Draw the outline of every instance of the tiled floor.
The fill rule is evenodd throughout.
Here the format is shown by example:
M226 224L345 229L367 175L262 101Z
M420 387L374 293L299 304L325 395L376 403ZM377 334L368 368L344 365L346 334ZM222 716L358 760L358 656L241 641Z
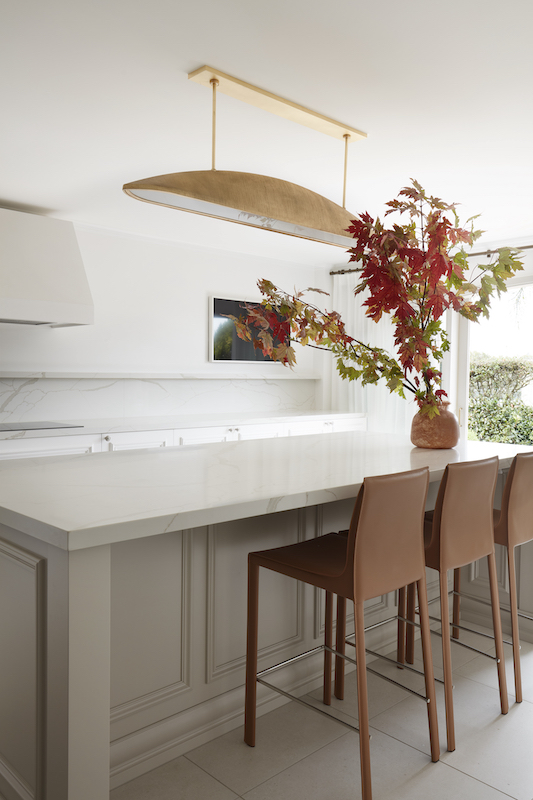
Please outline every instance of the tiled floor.
M425 702L369 673L373 800L504 800L533 800L533 645L522 643L524 702L514 703L514 687L510 647L506 647L510 708L507 716L500 715L495 662L453 645L455 711L457 750L450 754L446 749L442 685L437 684L441 762L430 762ZM308 800L357 800L360 796L358 734L295 703L290 703L258 719L256 748L245 746L239 728L111 792L110 800ZM347 677L346 701L333 701L337 713L357 717L355 678L353 673ZM421 679L384 662L375 662L379 670L421 687ZM432 636L436 675L442 677L439 639ZM484 649L492 647L490 641L466 634L467 640Z

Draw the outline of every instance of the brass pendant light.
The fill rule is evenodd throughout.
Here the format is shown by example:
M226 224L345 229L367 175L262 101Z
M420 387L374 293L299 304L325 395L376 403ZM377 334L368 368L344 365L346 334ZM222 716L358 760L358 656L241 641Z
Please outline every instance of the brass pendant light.
M209 67L203 67L188 75L191 79L213 88L212 170L176 173L149 178L125 184L123 188L127 194L139 200L303 238L348 248L353 244L352 238L345 233L354 216L345 209L348 143L355 139L366 138L365 134ZM227 94L345 141L343 207L308 189L280 179L249 173L215 170L216 119L216 96L217 88Z

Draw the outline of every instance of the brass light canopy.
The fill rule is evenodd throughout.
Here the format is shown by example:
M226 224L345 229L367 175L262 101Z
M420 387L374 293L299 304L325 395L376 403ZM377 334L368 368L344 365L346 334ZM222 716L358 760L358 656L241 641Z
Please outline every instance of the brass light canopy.
M124 184L123 190L132 197L152 203L346 248L352 245L353 239L345 233L354 216L343 207L304 187L276 178L250 173L215 170L216 90L220 91L299 123L344 140L345 152L343 205L345 201L348 142L366 137L366 134L258 88L206 66L189 74L189 78L213 89L212 169L163 175Z

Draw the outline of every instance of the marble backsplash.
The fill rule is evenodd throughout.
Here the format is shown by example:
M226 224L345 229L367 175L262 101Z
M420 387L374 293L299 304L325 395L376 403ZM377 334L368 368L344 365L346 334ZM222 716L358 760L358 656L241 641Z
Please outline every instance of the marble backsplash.
M316 381L311 379L287 380L254 380L119 378L90 378L0 377L0 422L63 421L84 419L119 418L167 415L235 412L316 411Z

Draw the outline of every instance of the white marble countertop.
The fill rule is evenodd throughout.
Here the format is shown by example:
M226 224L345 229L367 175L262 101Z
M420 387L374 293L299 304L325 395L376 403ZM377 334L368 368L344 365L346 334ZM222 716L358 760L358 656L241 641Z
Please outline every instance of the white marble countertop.
M513 445L467 442L451 450L424 450L412 447L407 437L363 432L355 432L255 440L61 457L20 459L0 462L0 522L61 548L72 550L319 504L355 496L365 476L405 471L425 465L429 466L432 481L439 480L447 463L499 455L503 468L508 466L514 453L532 449Z
M301 421L316 421L322 419L349 419L355 417L365 417L361 414L306 410L301 412L234 412L190 414L163 416L121 418L87 419L58 419L46 421L60 422L77 427L32 430L0 431L0 440L39 438L49 436L69 436L83 434L108 434L122 432L160 430L171 430L201 427L213 427L246 424L263 424L273 422L289 422L297 419ZM12 419L4 419L6 423L11 423ZM27 420L31 425L34 421Z

